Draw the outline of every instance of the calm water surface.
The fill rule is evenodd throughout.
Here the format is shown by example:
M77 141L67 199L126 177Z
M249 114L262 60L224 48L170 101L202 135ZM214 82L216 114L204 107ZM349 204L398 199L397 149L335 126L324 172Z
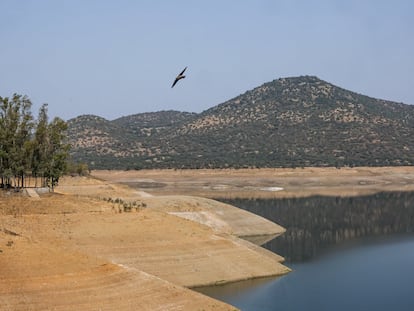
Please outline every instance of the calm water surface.
M280 278L261 279L215 287L199 289L201 292L234 305L243 310L377 310L414 310L414 193L382 193L377 195L353 198L315 197L304 199L262 200L232 200L227 202L268 218L284 226L288 230L285 234L263 246L283 256L288 260L284 263L294 271Z

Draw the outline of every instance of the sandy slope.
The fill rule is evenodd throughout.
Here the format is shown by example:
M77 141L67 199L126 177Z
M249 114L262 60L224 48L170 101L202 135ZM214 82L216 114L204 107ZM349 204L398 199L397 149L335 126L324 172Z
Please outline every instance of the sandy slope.
M0 310L235 310L230 306L218 302L135 269L129 269L100 258L81 253L66 245L43 243L26 236L11 236L3 231L0 235L0 243L2 250L0 257ZM26 224L31 221L26 219Z
M284 274L290 270L280 263L283 259L235 236L256 233L252 229L245 231L236 228L240 225L262 226L260 233L280 234L284 229L257 217L249 217L244 212L237 214L237 209L207 199L188 197L152 197L116 184L84 178L65 178L56 190L63 194L43 195L36 199L2 194L0 200L0 310L234 310L235 308L192 291L184 287L213 284L255 277ZM106 202L108 197L121 198L125 201L139 203L131 212L120 212L122 204ZM178 217L175 213L186 213L193 218L205 217L196 221ZM248 220L236 220L241 217Z
M393 167L389 168L349 168L345 169L325 168L248 170L144 171L96 171L92 173L100 179L63 177L55 195L42 195L38 198L20 197L0 192L0 310L234 310L235 308L192 291L185 287L220 283L254 277L283 274L289 271L281 262L282 258L238 237L254 237L264 234L277 236L285 231L280 226L216 201L190 195L209 197L280 197L316 195L355 195L386 191L414 191L414 167ZM131 212L123 213L124 206L133 203Z

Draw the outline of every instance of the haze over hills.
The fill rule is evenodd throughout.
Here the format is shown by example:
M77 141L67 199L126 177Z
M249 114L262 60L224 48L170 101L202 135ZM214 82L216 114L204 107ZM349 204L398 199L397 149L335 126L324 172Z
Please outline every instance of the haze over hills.
M151 168L288 167L313 166L367 166L414 165L414 106L372 98L346 90L312 76L282 78L269 82L198 114L185 112L167 111L137 114L110 121L97 116L85 115L69 120L68 138L72 146L73 160L87 162L90 168L132 169Z

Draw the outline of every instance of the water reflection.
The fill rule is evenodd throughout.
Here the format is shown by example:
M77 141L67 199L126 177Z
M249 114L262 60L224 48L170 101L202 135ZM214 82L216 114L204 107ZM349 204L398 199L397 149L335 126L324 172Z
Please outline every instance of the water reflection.
M220 200L260 215L285 227L288 232L262 246L285 257L287 262L302 262L313 258L325 250L330 246L358 238L394 234L410 233L414 232L414 192L390 192L366 196L356 197L326 197L318 196L307 198L275 199L254 199L248 200L244 199Z

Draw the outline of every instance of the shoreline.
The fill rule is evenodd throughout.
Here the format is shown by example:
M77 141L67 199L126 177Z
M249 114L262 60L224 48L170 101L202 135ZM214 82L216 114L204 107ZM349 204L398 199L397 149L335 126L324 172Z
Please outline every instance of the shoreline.
M4 196L0 202L0 295L7 306L14 310L24 310L29 307L35 310L51 309L59 304L63 310L110 308L118 310L135 310L138 304L142 310L237 310L233 307L190 289L262 277L279 276L287 273L291 270L283 265L283 258L237 236L278 235L284 232L283 228L265 219L232 206L209 199L189 196L157 196L132 189L124 185L85 177L63 177L54 194L41 194L37 197ZM115 304L122 295L124 304Z
M367 194L384 191L414 191L414 167L385 167L379 168L349 168L343 169L327 168L176 171L172 170L132 171L92 171L93 177L63 177L54 194L39 193L39 197L2 196L0 203L0 295L9 309L24 310L29 307L37 310L52 309L59 304L62 310L110 308L120 310L135 310L138 304L142 310L236 310L231 306L198 293L190 289L251 279L280 276L290 271L283 263L283 258L248 241L260 244L266 236L279 236L285 229L265 219L234 207L208 198L211 197L277 198L322 195L343 196Z
M372 194L383 191L414 191L414 166L401 166L399 167L373 167L335 168L331 167L323 168L317 168L309 167L292 169L284 168L246 169L210 169L188 170L176 170L170 169L156 170L120 171L97 170L91 172L92 176L111 182L125 184L137 190L147 192L153 195L189 195L214 199L230 199L239 198L243 199L256 198L279 198L306 197L315 195L334 196L354 196Z

